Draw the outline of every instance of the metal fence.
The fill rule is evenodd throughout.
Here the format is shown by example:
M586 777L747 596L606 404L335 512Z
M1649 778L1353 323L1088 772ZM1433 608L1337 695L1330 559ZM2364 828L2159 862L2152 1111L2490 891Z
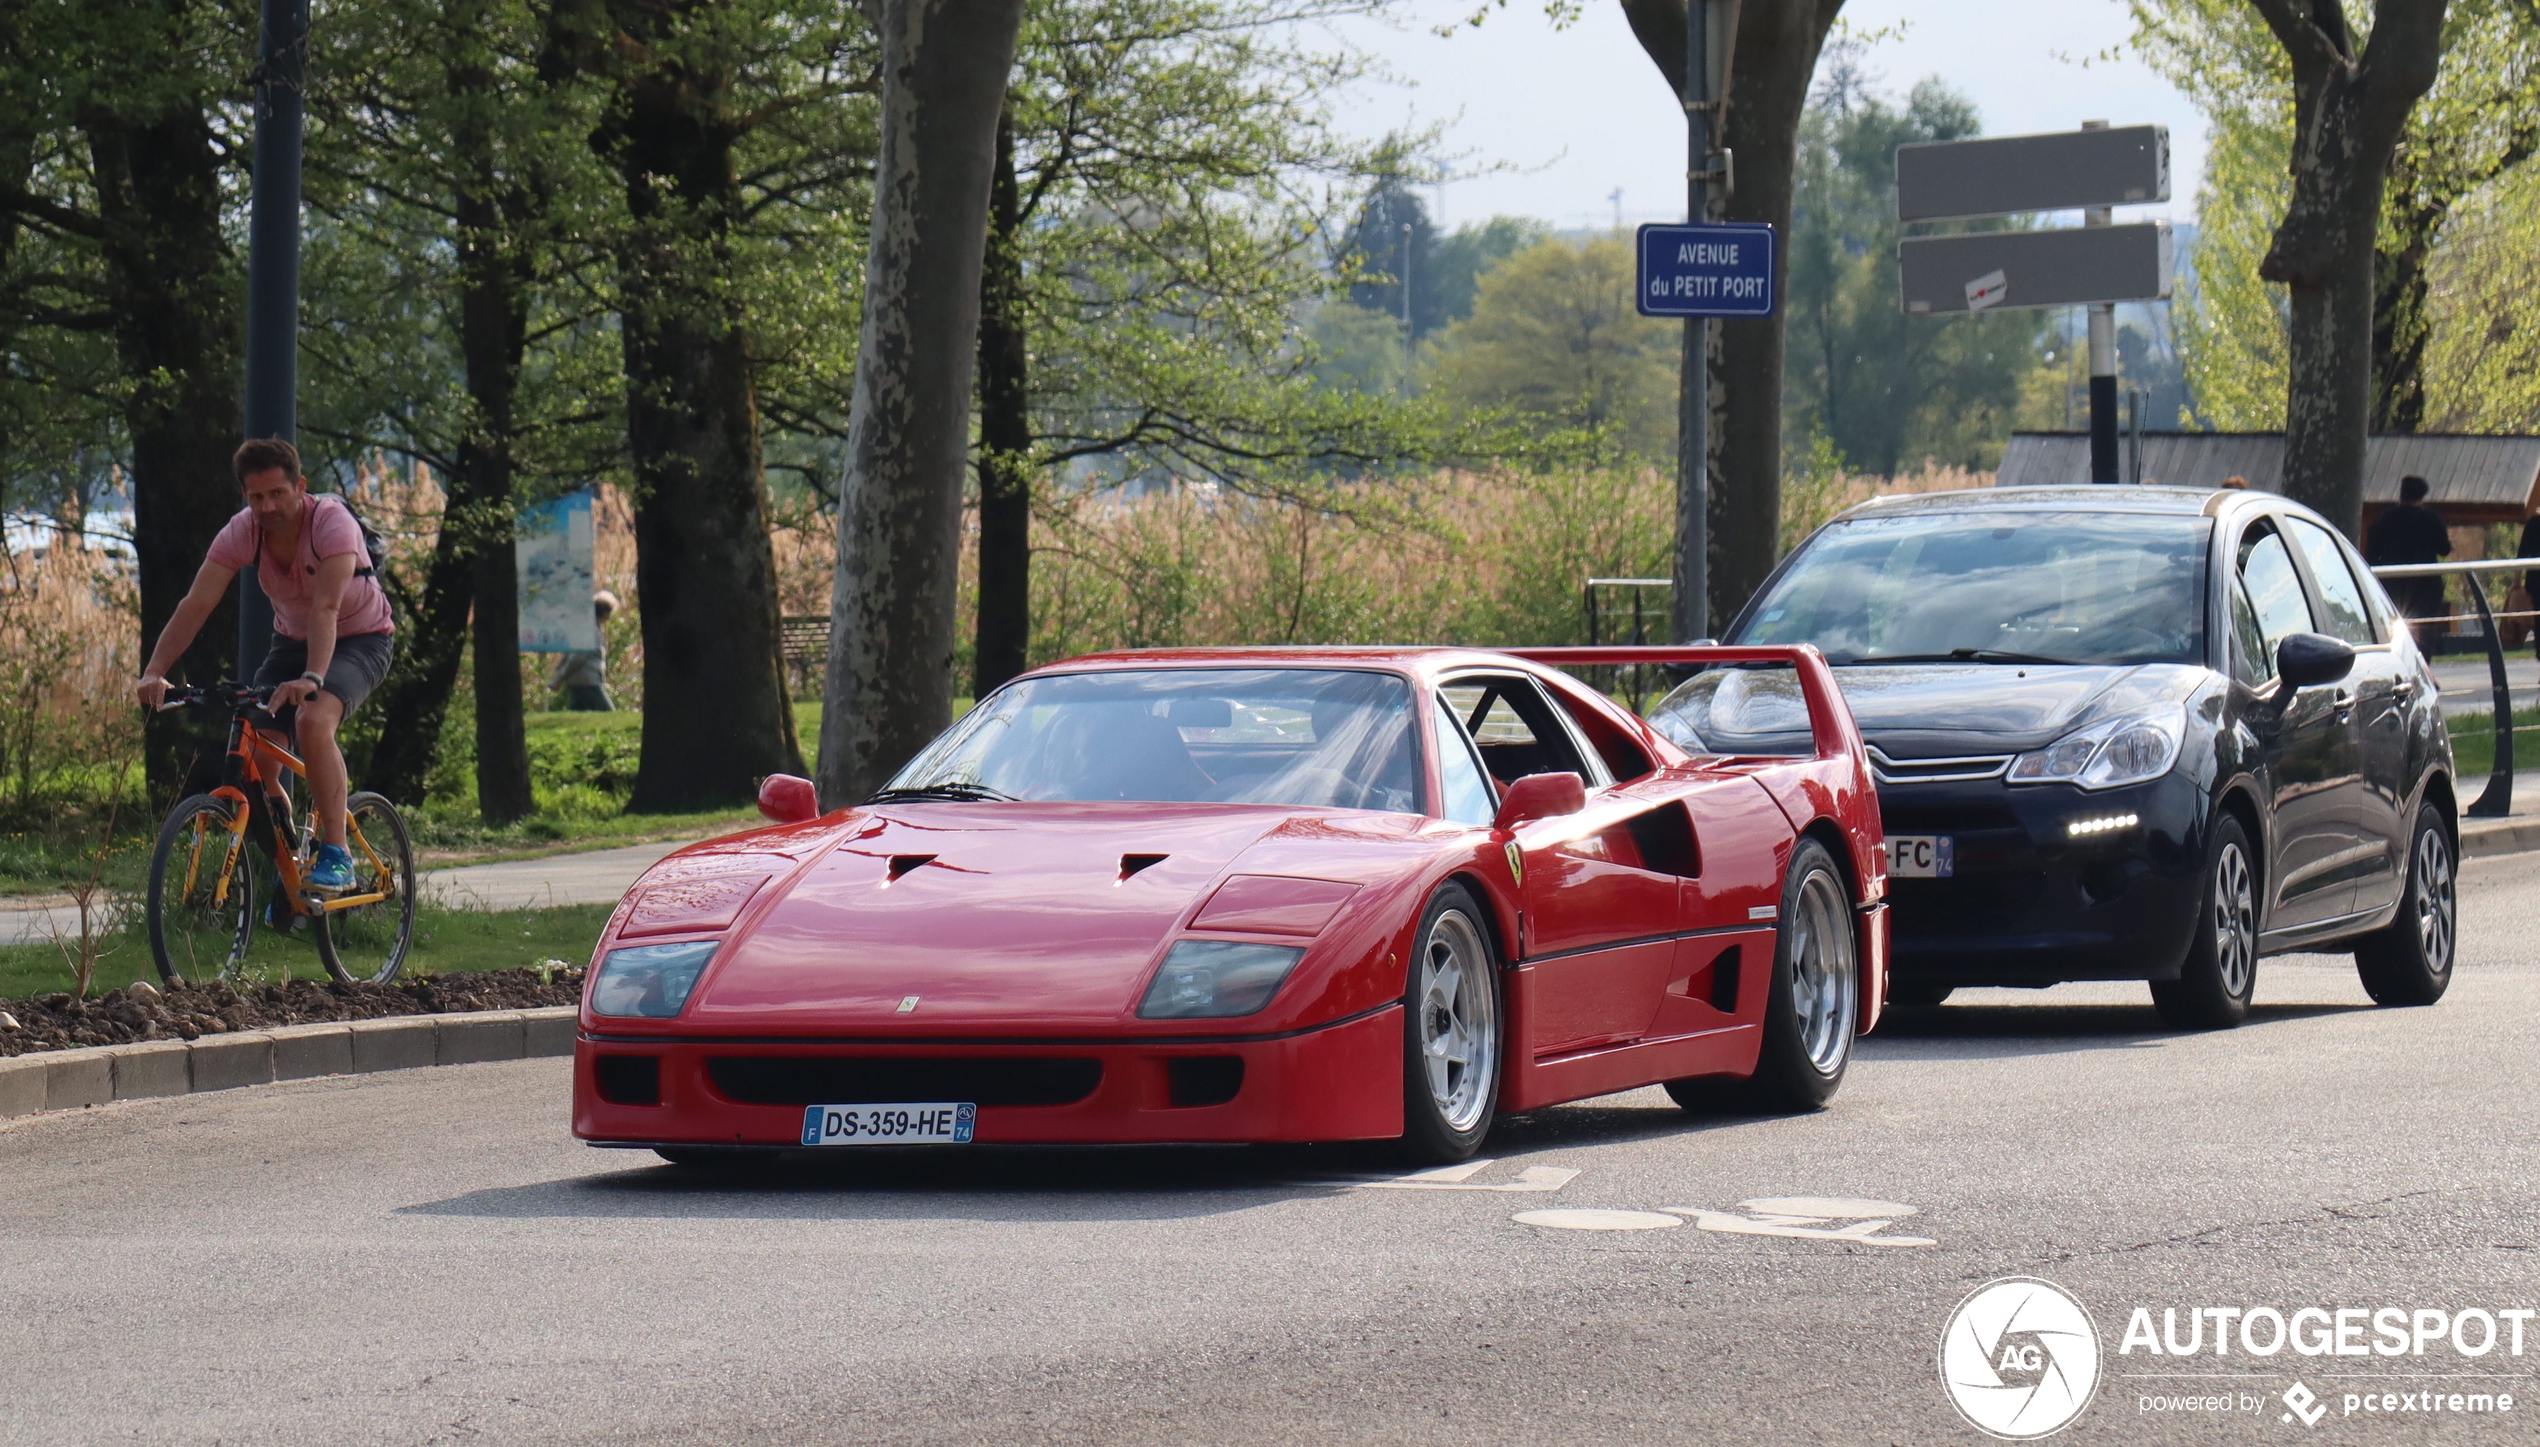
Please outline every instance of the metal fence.
M1653 629L1664 639L1671 631L1672 578L1587 578L1583 593L1588 645L1595 646L1610 644L1646 645ZM1611 696L1621 693L1626 674L1633 713L1642 713L1649 693L1664 693L1673 683L1662 670L1654 674L1643 664L1625 668L1603 667L1580 670L1589 674L1589 682Z
M2464 812L2473 817L2503 817L2511 812L2515 733L2540 729L2540 724L2515 726L2500 623L2507 619L2531 620L2537 615L2531 610L2500 612L2490 606L2482 576L2540 571L2540 559L2523 558L2372 567L2375 577L2385 580L2460 575L2474 612L2410 618L2411 623L2422 626L2478 623L2478 633L2471 636L2488 659L2495 758L2485 790ZM2476 690L2452 690L2450 696L2467 696Z

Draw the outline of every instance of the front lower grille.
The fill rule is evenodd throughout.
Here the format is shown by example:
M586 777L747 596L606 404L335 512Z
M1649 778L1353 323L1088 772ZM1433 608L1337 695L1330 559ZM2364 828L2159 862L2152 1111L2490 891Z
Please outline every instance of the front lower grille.
M1088 1097L1100 1083L1103 1065L1097 1060L1068 1058L844 1057L795 1056L710 1058L707 1069L716 1090L727 1098L743 1104L788 1105L923 1102L966 1102L986 1106L1050 1106L1070 1104Z

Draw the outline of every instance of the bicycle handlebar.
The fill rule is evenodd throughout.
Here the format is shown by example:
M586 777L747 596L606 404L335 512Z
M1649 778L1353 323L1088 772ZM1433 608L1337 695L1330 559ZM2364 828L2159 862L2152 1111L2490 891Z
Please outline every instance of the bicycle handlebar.
M251 705L268 706L274 689L230 682L209 685L169 685L158 712L191 706L206 705L238 709Z

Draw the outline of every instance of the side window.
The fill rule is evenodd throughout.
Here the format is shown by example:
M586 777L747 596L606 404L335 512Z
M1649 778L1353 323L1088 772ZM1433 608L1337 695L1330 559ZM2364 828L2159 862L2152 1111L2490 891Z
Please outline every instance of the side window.
M2244 578L2235 577L2230 588L2233 642L2231 670L2235 678L2252 688L2262 686L2273 671L2267 652L2264 634Z
M2286 635L2312 630L2313 624L2298 575L2282 536L2262 524L2246 534L2239 551L2238 584L2247 591L2260 634L2260 654L2256 662L2262 679L2275 676L2275 651Z
M1440 697L1435 721L1441 779L1443 788L1442 815L1452 822L1486 827L1497 814L1496 796L1448 699Z
M1465 723L1491 776L1504 786L1532 773L1575 772L1593 788L1606 780L1582 757L1565 725L1534 682L1524 677L1487 677L1461 680L1440 690Z
M2364 596L2336 539L2325 528L2308 520L2296 517L2287 519L2291 535L2300 548L2317 582L2330 634L2353 645L2371 645L2379 641Z

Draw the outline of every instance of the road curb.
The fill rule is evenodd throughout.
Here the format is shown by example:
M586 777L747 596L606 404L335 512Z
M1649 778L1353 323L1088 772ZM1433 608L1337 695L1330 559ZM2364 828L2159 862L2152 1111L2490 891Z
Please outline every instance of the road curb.
M194 1041L160 1041L38 1052L0 1059L0 1119L130 1100L191 1094L294 1079L511 1059L568 1056L573 1052L578 1006L454 1013L290 1026L264 1031L206 1035Z
M2540 817L2464 821L2459 829L2461 853L2465 858L2508 854L2540 850Z

